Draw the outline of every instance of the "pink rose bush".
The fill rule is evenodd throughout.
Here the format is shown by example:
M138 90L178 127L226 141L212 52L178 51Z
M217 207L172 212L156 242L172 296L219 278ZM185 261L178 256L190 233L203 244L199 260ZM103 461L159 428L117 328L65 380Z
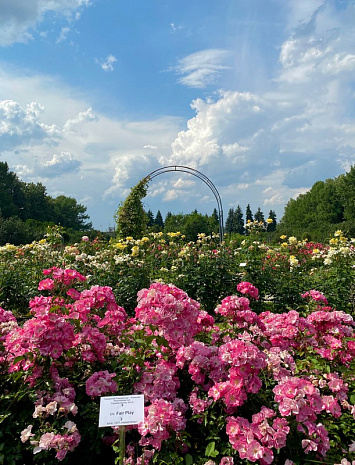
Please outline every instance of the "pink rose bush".
M34 456L37 463L99 463L97 457L110 456L107 444L117 444L117 427L98 429L99 396L143 394L145 399L145 422L126 428L125 465L146 465L154 463L233 465L244 463L301 465L309 461L321 463L350 463L354 456L355 425L354 362L355 357L354 322L350 315L330 308L324 295L312 289L302 296L314 303L307 315L291 309L279 315L266 310L258 314L251 308L259 296L258 289L248 282L241 282L236 289L241 295L226 296L215 309L215 318L201 309L200 304L174 285L157 282L139 292L135 316L130 318L116 302L112 288L105 286L93 286L87 290L85 277L75 271L53 267L44 271L46 277L38 287L44 293L29 302L29 318L23 323L17 322L12 313L0 308L0 364L5 394L3 420L7 428L13 427L23 451L23 463L30 463ZM348 448L339 449L338 444L351 444ZM20 405L24 407L20 415L16 410ZM18 418L16 425L9 418Z
M244 282L240 282L237 286L237 291L241 292L240 293L248 295L253 298L257 300L259 297L259 292L257 288L250 283L248 282L242 281Z

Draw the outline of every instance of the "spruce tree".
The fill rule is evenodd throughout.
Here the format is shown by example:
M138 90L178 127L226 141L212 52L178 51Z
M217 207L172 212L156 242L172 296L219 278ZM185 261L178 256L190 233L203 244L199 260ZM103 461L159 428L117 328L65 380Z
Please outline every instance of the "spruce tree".
M249 221L253 221L253 216L249 203L246 208L246 219L247 223Z
M212 214L209 218L210 226L212 234L213 233L218 233L219 231L219 218L218 213L216 208L215 207Z
M274 210L270 210L269 212L268 219L272 219L273 220L272 223L269 223L267 229L267 231L271 232L276 230L277 223L276 214Z
M147 226L150 227L154 225L154 217L153 212L149 209L147 213Z
M225 225L225 232L228 234L235 232L234 223L234 209L232 208L230 208L228 214Z
M256 213L254 215L254 220L258 221L260 223L265 223L265 220L264 215L259 206L258 209Z
M157 226L158 230L159 231L163 231L164 227L164 224L162 216L160 211L159 209L154 220L154 224Z
M244 226L243 214L240 206L238 205L234 213L234 225L233 223L234 228L234 232L238 233L239 234L244 234L245 231Z

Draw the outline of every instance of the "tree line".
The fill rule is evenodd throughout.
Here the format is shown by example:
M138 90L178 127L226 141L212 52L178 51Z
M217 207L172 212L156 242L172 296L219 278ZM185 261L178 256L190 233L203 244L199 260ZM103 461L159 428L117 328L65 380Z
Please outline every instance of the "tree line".
M180 232L190 240L195 240L198 233L212 234L219 232L219 217L216 207L210 215L202 214L195 210L188 214L181 213L177 214L167 213L164 221L159 209L156 215L149 209L146 214L147 216L147 231ZM236 209L230 208L224 225L224 232L230 236L234 234L244 235L249 232L247 224L257 222L259 227L269 232L275 231L277 223L276 214L272 209L266 219L264 214L259 207L253 215L249 203L246 208L245 219L241 207L238 205Z
M328 179L316 182L309 191L304 194L300 195L295 199L290 199L285 208L284 214L278 226L278 230L280 234L293 235L298 237L321 241L326 238L337 230L342 230L348 237L355 237L355 164L348 172L333 179Z
M55 198L47 194L46 187L41 183L28 183L21 181L15 173L9 170L7 162L0 162L0 244L10 243L15 244L26 243L43 238L48 225L59 225L67 231L67 234L76 231L88 231L92 229L92 223L87 221L89 217L86 213L86 207L78 203L74 198L61 195Z
M334 178L316 182L308 192L288 201L281 221L277 222L275 211L270 209L267 219L260 208L253 214L248 203L244 216L240 206L229 209L224 226L225 233L231 237L235 235L243 235L249 233L248 224L256 222L268 233L270 239L274 237L278 239L280 235L296 236L301 239L307 239L315 241L323 241L328 239L336 230L341 229L347 236L355 237L355 165L347 173ZM211 216L199 214L196 210L188 215L168 213L164 222L160 211L154 216L150 209L146 212L143 207L142 200L147 192L148 180L144 179L133 188L125 201L119 207L116 214L116 228L118 235L140 237L148 231L160 230L166 232L180 231L190 240L195 240L197 233L218 233L218 215L215 209Z
M116 228L117 234L121 237L141 237L145 234L151 232L179 232L185 236L188 241L196 241L198 233L204 233L208 235L219 233L219 216L216 208L211 215L202 214L195 210L188 214L179 213L175 214L168 212L164 220L159 209L155 216L151 210L145 211L142 200L146 195L149 181L147 179L143 179L135 186L131 190L125 201L121 203L116 213ZM223 226L225 231L230 237L235 234L243 235L248 233L248 229L247 224L256 221L260 227L270 232L275 231L277 223L276 218L276 213L271 209L266 219L260 208L253 214L248 203L245 214L245 219L239 204L236 209L230 208L224 225Z
M248 203L244 214L240 206L229 209L223 226L228 238L234 235L244 235L248 233L248 224L255 222L263 226L265 231L276 237L284 234L321 241L327 238L340 228L349 237L355 237L355 165L348 172L333 179L316 182L308 192L288 201L281 221L277 222L276 214L272 209L266 218L260 207L253 214ZM49 196L43 184L22 182L14 172L10 171L7 162L0 162L0 245L7 243L22 244L43 238L48 225L58 225L65 229L68 241L77 239L82 232L97 234L93 229L85 208L73 198L62 195L55 198ZM188 214L168 212L164 220L159 209L155 216L151 210L145 211L141 200L146 196L149 181L145 179L134 186L125 201L120 204L115 216L117 235L125 237L129 236L140 237L148 232L181 232L189 240L196 240L198 233L212 234L219 232L219 217L216 209L209 215L204 215L195 210Z

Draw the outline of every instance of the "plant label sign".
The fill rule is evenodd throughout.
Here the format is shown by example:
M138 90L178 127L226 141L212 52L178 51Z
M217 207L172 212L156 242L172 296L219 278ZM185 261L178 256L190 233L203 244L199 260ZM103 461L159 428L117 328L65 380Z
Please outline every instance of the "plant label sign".
M106 427L130 425L134 425L144 421L144 395L131 395L129 396L109 396L100 398L99 427Z

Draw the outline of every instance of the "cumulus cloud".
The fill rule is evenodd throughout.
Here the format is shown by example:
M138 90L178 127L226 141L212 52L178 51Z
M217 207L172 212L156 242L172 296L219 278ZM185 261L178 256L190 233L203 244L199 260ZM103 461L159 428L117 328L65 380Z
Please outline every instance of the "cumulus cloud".
M82 127L86 125L86 123L93 122L98 122L98 118L93 112L92 108L90 107L85 111L81 112L76 116L74 118L68 119L65 123L63 127L63 131L67 134L71 132L75 132L79 131Z
M44 161L40 163L37 171L40 176L51 178L52 177L62 176L64 174L69 173L74 173L78 171L81 165L80 161L76 160L73 155L69 152L62 152L59 154L54 154L50 160Z
M116 57L112 55L108 55L104 60L100 60L96 59L95 62L98 63L105 72L111 72L115 69L114 68L113 64L118 61Z
M39 116L43 111L43 107L34 101L23 108L18 103L12 100L4 100L0 102L0 147L4 150L8 150L34 143L42 140L53 141L61 136L59 128L54 125L48 125L40 121Z
M29 178L34 174L34 170L26 165L15 165L14 168L14 170L20 179Z
M198 88L204 88L211 84L215 83L220 75L223 71L230 68L225 64L230 54L227 50L219 49L208 49L193 53L179 60L176 66L171 69L183 77L179 78L178 82L189 87Z
M71 152L62 152L58 154L54 154L50 159L37 160L35 165L31 166L23 164L14 165L14 170L20 179L26 179L37 182L38 180L56 178L69 174L74 174L78 172L82 164L81 162L74 158Z
M88 7L90 3L88 0L54 0L50 1L46 0L1 0L0 5L1 9L0 20L0 46L8 46L16 42L25 43L33 38L33 31L38 24L42 22L46 13L51 12L64 16L70 20L74 18L76 13L84 7Z
M264 111L260 110L262 99L250 93L243 93L228 91L219 93L220 98L215 101L198 99L193 102L192 107L196 111L196 116L187 122L188 130L180 132L172 145L172 154L166 161L172 164L180 164L187 165L193 168L206 166L223 155L223 146L229 157L233 149L241 151L250 137L255 135L255 127L262 126L266 118L267 106L264 102Z

